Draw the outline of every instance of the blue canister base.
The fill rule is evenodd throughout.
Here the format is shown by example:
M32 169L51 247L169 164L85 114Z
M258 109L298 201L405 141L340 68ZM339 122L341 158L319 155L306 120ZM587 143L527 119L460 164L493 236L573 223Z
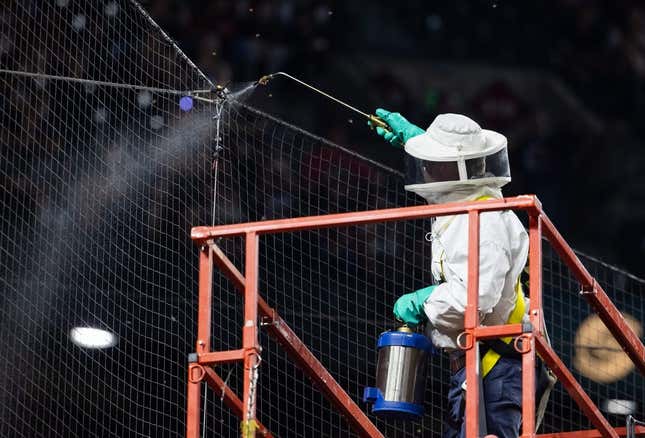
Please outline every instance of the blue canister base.
M364 390L363 401L373 404L372 409L372 413L378 417L397 420L418 421L422 419L424 412L424 407L418 404L396 401L388 401L384 399L380 390L374 387L366 387Z

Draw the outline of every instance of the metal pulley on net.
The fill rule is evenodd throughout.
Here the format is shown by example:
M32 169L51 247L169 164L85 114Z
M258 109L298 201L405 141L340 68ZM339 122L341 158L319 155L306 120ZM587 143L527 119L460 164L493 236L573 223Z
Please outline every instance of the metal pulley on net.
M426 386L427 359L435 350L430 340L422 334L413 332L406 325L396 330L385 332L381 334L377 342L378 352L376 387L365 387L363 401L373 404L372 413L380 417L409 420L418 420L424 415L424 398Z

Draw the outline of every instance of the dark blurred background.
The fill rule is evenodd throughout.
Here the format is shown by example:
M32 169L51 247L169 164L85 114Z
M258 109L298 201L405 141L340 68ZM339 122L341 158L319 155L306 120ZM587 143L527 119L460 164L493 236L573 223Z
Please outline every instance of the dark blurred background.
M458 112L470 116L486 128L500 131L508 137L514 181L504 190L507 195L536 193L565 237L576 248L642 276L645 270L641 261L645 255L645 182L643 141L640 128L645 106L645 8L639 1L557 0L526 2L497 0L457 1L332 1L158 0L143 2L153 17L214 82L234 86L269 73L282 70L311 83L371 113L378 106L400 112L424 129L439 112ZM367 129L364 119L290 81L278 79L256 90L249 103L312 132L385 163L400 168L402 153L387 145Z
M293 124L288 126L253 108L199 103L189 112L180 110L178 93L143 90L141 86L187 91L207 88L207 82L162 33L166 30L213 81L238 91L267 73L284 70L372 113L377 106L399 111L423 128L440 112L461 112L508 136L514 176L506 194L537 193L557 226L573 246L643 276L642 154L639 139L645 48L641 9L636 3L480 1L371 3L341 2L148 1L142 10L134 0L6 0L0 3L0 239L3 243L0 276L0 436L61 436L176 437L185 434L186 355L195 349L198 251L188 237L191 226L403 206L418 202L402 190L400 175L310 135L299 127L401 170L403 153L380 140L357 115L289 81L278 79L237 98ZM427 221L408 221L262 237L260 291L356 401L375 376L377 336L392 323L390 306L400 294L429 284ZM580 301L578 282L545 244L542 283L554 348L614 425L624 425L627 409L643 419L643 383L599 321L589 323L590 309ZM262 330L263 353L259 415L278 436L347 436L346 424ZM645 282L582 255L583 263L635 326L645 319ZM438 434L444 411L448 367L446 357L433 359L425 419L419 424L380 424L388 437ZM239 348L242 298L221 274L215 280L213 343L216 349ZM544 432L587 429L589 423L560 386L553 395ZM239 436L239 423L216 393L203 398L209 436ZM119 341L113 347L94 350L70 336L75 328L99 328ZM237 266L243 266L243 241L217 242ZM220 371L236 393L242 392L242 367L231 366ZM217 138L223 138L224 152L213 167ZM217 108L226 111L218 124L212 121ZM164 29L147 18L148 10Z

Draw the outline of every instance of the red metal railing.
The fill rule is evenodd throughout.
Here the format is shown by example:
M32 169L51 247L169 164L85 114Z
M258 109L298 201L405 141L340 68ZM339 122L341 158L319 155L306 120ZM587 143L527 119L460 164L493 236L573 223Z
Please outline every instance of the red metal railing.
M625 428L613 429L543 336L542 285L542 236L546 237L580 282L582 293L641 373L645 375L645 347L600 286L585 268L542 210L536 196L521 196L506 199L411 207L207 227L192 228L192 239L200 248L198 335L196 349L189 366L187 420L187 438L199 438L200 391L202 380L223 395L225 402L242 421L242 436L246 438L257 435L271 437L271 433L255 418L255 383L259 365L258 316L266 323L267 330L342 414L355 432L364 437L379 437L383 436L369 419L285 322L260 296L258 290L258 255L259 235L268 234L459 214L469 214L468 299L465 314L464 348L466 352L466 382L479 381L478 340L508 336L522 337L523 375L522 437L535 437L535 355L537 351L597 429L593 430L536 436L545 438L562 437L617 437L626 435ZM479 219L482 212L507 209L525 210L529 215L530 328L517 324L483 327L478 323L479 241ZM210 351L212 279L213 264L217 265L244 296L244 323L241 349L218 352ZM237 361L244 363L244 384L242 401L235 395L210 366ZM215 237L245 236L245 275L241 274L214 242ZM479 385L469 383L466 400L466 437L473 438L479 437L478 409ZM645 432L637 427L637 433Z

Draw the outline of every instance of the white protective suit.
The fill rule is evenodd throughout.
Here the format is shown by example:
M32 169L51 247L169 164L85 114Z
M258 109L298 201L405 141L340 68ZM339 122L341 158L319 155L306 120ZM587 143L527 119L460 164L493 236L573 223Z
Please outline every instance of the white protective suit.
M425 133L410 138L405 144L408 182L404 188L425 198L429 204L502 198L501 187L511 180L506 138L499 133L482 129L477 123L465 116L456 114L442 114L435 119ZM512 313L513 319L528 322L528 301L517 283L527 260L529 245L527 231L512 210L480 213L479 272L479 316L481 325L501 325L509 322ZM425 332L435 346L450 351L457 349L457 338L464 330L464 316L467 300L469 218L467 214L438 217L432 224L432 274L437 285L422 305L428 319ZM485 410L493 416L487 419L489 428L503 432L505 436L517 436L521 422L521 412L513 406L517 397L508 396L498 400L485 400ZM538 372L539 398L536 426L540 424L550 392L556 380L544 367ZM505 369L513 372L496 376L489 384L494 386L496 382L516 388L522 377L507 364ZM482 359L483 377L495 367L500 356L490 349ZM448 425L449 436L463 436L463 418L460 426ZM463 399L455 395L451 387L450 407L458 411ZM461 381L451 379L451 384L461 388L464 375Z
M467 298L468 254L468 215L445 216L436 219L432 226L432 274L438 285L423 305L429 321L426 329L435 346L450 349L456 348L456 338L464 329L464 315ZM522 224L512 211L483 212L480 217L479 313L481 325L498 325L505 324L515 306L517 281L526 263L528 252L528 236ZM461 201L475 200L482 197L502 198L500 190L489 188L479 188Z
M497 132L484 130L470 118L456 114L442 114L436 118L425 133L412 138L406 142L409 181L405 188L423 197L431 204L493 198L502 198L501 186L511 181L506 148L506 138ZM435 346L450 350L457 348L456 339L464 330L464 315L467 297L468 257L468 214L436 218L432 226L432 273L437 286L424 303L424 309L429 321L425 330ZM528 236L522 224L512 211L482 212L480 219L479 312L481 325L505 325L516 304L516 285L527 260L528 250Z

